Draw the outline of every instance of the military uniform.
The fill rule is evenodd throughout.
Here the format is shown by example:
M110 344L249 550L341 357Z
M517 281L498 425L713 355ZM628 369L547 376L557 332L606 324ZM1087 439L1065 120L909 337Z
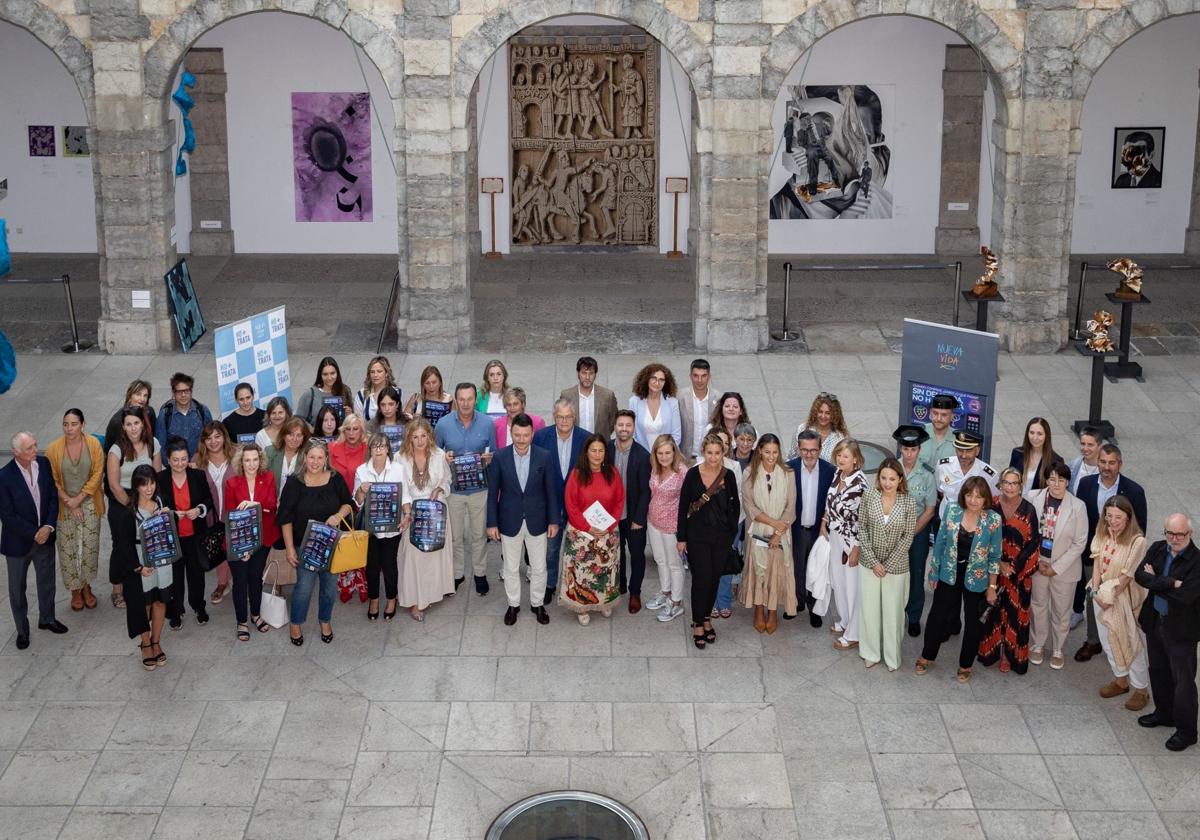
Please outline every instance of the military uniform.
M942 496L938 514L939 519L944 519L948 503L953 502L957 503L958 493L966 479L972 476L979 476L985 479L994 498L998 491L998 473L991 465L977 457L969 470L964 475L957 457L953 455L939 460L935 473L937 489Z
M954 430L948 427L940 444L936 439L932 423L924 423L924 431L930 436L921 444L918 461L928 467L931 472L935 472L938 464L944 459L955 455L954 436Z

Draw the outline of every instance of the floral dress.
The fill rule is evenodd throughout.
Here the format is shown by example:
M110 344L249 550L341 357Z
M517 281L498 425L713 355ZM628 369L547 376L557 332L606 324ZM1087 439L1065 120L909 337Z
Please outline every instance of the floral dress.
M1003 660L1018 674L1027 673L1029 663L1029 640L1033 575L1037 569L1037 555L1040 542L1040 536L1037 511L1028 501L1022 499L1011 517L1005 516L998 503L996 509L1003 518L1001 550L1001 562L1011 564L1012 570L1010 575L997 575L997 598L980 644L978 659L983 665L991 665Z
M606 533L598 537L591 534L584 513L593 503L599 502L614 520L620 521L624 500L624 488L619 474L614 469L612 482L607 482L602 473L594 473L586 486L578 482L578 470L572 470L565 487L565 505L568 520L563 545L559 603L576 612L609 609L620 598L619 579L619 547L616 521Z

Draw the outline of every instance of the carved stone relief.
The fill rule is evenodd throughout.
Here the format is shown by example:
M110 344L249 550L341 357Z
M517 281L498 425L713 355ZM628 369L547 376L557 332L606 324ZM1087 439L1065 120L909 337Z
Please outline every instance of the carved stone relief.
M535 30L509 40L513 243L521 245L657 245L657 172L658 42L632 28L589 29L559 29L545 35Z

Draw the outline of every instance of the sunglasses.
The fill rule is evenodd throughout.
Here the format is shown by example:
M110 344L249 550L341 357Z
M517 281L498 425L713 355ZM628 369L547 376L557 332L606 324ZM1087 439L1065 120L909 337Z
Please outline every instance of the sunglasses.
M839 402L837 395L829 392L821 392L817 394L817 398L831 402Z

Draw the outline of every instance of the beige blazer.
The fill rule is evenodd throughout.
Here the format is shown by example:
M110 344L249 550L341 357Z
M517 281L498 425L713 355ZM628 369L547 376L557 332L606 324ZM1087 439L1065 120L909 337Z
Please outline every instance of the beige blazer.
M595 432L607 440L611 438L615 422L616 413L618 409L615 395L612 391L597 384L593 386L594 390L595 420ZM579 391L577 385L565 389L560 393L560 398L570 401L575 411L577 422L579 415Z
M1068 491L1062 500L1055 526L1053 546L1051 552L1051 565L1059 579L1065 582L1077 582L1082 576L1081 554L1089 539L1087 512L1083 502ZM1040 527L1044 528L1044 507L1048 489L1031 491L1025 496L1038 513Z
M681 437L680 449L690 463L700 455L693 450L692 441L697 429L706 429L709 425L712 413L721 393L710 384L706 398L701 403L701 416L696 416L693 392L689 382L676 394L680 415Z

